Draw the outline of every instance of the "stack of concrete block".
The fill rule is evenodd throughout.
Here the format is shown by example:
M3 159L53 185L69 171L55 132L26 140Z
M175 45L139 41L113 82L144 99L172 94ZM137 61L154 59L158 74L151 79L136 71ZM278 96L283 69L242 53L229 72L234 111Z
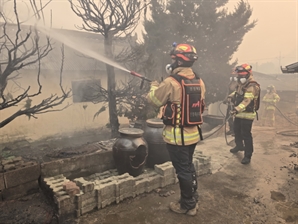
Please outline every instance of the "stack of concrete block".
M63 216L74 215L75 207L74 195L69 195L66 190L63 186L65 183L71 181L67 179L62 175L58 175L53 177L48 178L44 178L43 181L47 189L47 193L51 195L52 195L59 216Z
M206 175L206 174L210 174L212 173L211 168L211 158L212 157L203 155L201 151L195 151L193 157L193 162L196 170L197 176Z
M82 178L78 178L74 179L74 182L80 187L81 191L80 193L75 196L76 200L75 199L76 205L76 216L80 216L85 214L97 208L97 194L96 190L94 186L95 186L93 182L87 181L84 178L80 177Z
M35 162L26 162L20 157L11 157L1 161L0 170L0 200L13 199L26 195L31 193L38 192L39 188L38 180L40 176L40 165Z
M123 199L131 198L144 193L148 193L158 188L162 188L169 185L174 184L178 182L174 168L171 162L166 162L166 163L155 165L153 169L148 168L144 173L136 177L134 177L126 173L119 176L116 169L107 170L101 173L95 173L87 177L77 178L73 180L74 184L81 190L78 194L72 194L68 193L63 185L69 181L62 175L49 178L44 178L43 182L46 184L51 191L57 205L59 215L72 214L77 217L83 215L96 209L101 209L113 203L120 203ZM194 157L194 163L198 175L201 175L210 173L210 157L206 156L199 152L195 152ZM69 191L73 193L77 191Z

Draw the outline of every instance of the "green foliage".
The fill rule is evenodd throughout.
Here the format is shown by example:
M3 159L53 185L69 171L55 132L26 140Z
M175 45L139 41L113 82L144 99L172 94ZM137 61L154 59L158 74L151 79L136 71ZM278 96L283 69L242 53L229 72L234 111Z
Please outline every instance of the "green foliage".
M204 80L207 89L206 96L206 101L208 104L223 99L227 93L227 87L231 70L236 65L237 61L230 62L234 53L237 51L239 46L242 42L244 35L256 25L256 21L250 22L249 20L252 14L252 10L247 2L241 0L237 3L232 12L227 12L225 6L228 0L219 0L215 1L205 0L169 0L167 4L163 5L160 0L152 0L151 10L152 14L152 20L146 20L144 23L146 34L144 34L144 46L146 46L147 51L153 58L157 65L154 73L157 73L165 75L164 68L167 63L171 63L169 53L173 42L181 43L184 42L194 45L197 50L199 58L193 67L194 71Z

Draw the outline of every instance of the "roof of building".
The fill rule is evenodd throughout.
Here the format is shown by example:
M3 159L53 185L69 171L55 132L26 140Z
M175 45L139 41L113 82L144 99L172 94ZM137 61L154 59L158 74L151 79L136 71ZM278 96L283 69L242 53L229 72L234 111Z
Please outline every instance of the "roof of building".
M285 68L281 67L282 74L283 73L298 73L298 62L294 62L296 63L293 63L284 67Z
M277 91L298 91L298 75L296 74L282 75L283 74L277 75L269 75L257 72L253 72L254 77L257 82L261 85L261 89L264 90L270 85L274 85Z

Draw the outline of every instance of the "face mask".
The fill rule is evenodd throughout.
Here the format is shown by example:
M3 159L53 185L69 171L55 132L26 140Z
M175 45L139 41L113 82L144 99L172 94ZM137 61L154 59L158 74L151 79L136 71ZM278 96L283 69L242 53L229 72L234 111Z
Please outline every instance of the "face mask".
M238 83L239 81L242 85L243 84L248 80L245 78L238 78Z
M168 75L169 74L170 75L173 69L172 68L171 64L167 64L165 68L165 69Z

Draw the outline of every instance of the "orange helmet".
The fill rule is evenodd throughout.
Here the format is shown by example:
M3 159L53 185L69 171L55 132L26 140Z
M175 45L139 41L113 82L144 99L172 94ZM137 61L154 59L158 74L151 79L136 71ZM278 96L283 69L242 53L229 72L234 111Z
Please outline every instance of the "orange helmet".
M193 62L197 60L198 58L197 52L195 48L191 45L187 44L177 44L179 45L173 44L173 49L170 53L172 59L180 59L186 62Z
M252 66L247 64L243 64L239 66L238 65L235 69L235 73L236 72L238 76L245 76L251 74L252 68Z

